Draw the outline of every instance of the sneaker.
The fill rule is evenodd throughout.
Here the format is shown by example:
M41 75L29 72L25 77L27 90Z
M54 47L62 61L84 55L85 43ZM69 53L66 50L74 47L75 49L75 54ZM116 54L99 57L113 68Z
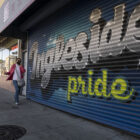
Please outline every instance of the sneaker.
M19 103L17 102L14 104L19 105Z

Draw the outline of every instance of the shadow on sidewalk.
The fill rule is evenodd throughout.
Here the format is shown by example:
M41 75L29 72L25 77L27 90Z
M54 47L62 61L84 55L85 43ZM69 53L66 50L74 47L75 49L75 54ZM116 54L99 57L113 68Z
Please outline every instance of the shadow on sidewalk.
M17 110L18 106L16 104L15 106L14 97L14 92L12 91L6 90L8 89L0 88L0 111L2 111L13 108L14 110L16 108ZM19 96L19 104L20 102L19 106L22 105L27 104L27 100L25 96Z

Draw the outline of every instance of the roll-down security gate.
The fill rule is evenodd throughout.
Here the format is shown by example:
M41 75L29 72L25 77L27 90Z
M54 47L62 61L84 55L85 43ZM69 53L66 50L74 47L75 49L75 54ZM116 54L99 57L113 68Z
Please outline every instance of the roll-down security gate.
M37 102L74 114L105 124L140 135L140 7L139 0L129 0L125 1L121 0L118 1L114 0L110 1L106 0L94 1L88 1L78 1L62 9L33 28L29 33L29 50L28 73L27 97Z

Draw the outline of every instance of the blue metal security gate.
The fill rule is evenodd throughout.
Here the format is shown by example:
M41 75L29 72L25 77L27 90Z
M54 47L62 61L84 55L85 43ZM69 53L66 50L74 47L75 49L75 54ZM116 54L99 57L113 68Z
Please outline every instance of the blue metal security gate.
M98 1L88 1L77 1L72 4L65 7L33 28L29 33L29 50L28 71L28 75L27 98L46 105L99 122L105 124L140 135L140 57L140 7L139 0L129 0L125 1L121 0L118 1L114 0L110 1L106 0Z

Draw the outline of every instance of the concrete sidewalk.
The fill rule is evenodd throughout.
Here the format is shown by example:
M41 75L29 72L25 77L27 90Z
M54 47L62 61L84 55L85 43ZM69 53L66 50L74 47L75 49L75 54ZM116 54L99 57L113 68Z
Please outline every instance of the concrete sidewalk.
M14 89L13 84L11 80L8 81L6 80L8 76L2 75L4 76L0 76L0 88L6 89L6 90L14 92Z
M118 130L103 126L94 122L62 112L34 102L25 99L25 97L20 97L20 106L16 107L13 102L13 94L11 93L7 90L0 88L0 125L17 125L25 128L27 131L26 135L19 139L22 140L136 140L140 139L123 132L121 132Z

